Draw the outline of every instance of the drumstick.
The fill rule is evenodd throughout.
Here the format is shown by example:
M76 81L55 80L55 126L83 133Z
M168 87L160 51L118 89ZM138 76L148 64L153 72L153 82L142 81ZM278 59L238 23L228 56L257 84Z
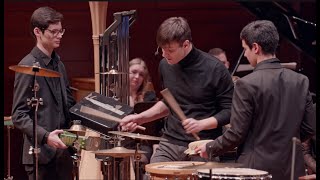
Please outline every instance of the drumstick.
M102 118L108 120L115 121L120 123L122 120L119 118L103 112L97 110L86 106L81 105L80 110L80 112L91 115ZM146 128L142 126L138 125L137 124L137 129L144 130L146 130Z
M169 90L167 88L165 89L160 92L166 101L173 110L178 116L181 121L183 121L187 118L180 107L175 99ZM195 140L200 140L200 138L196 133L192 133L192 135L197 139Z

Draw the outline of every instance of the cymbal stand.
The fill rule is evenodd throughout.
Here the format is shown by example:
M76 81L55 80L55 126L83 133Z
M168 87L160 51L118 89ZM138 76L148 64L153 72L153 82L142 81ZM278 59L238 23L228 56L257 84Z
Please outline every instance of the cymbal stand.
M135 165L136 172L135 173L135 178L136 180L140 180L140 166L141 154L138 153L138 151L140 148L140 143L138 142L137 141L136 145L134 157Z
M39 72L39 67L40 67L38 62L35 62L33 66L34 78L34 85L33 87L34 95L35 96L30 99L28 97L27 102L27 104L32 107L34 107L34 112L33 131L33 147L31 146L30 145L29 154L33 154L33 160L34 176L34 180L38 180L38 155L40 152L40 148L38 148L38 143L36 127L37 127L37 116L39 104L42 105L43 105L43 99L41 98L38 99L37 96L37 90L38 92L40 87L36 80L36 73Z
M101 161L101 169L103 177L103 180L111 180L113 178L112 174L112 170L113 158L110 156L105 156Z
M211 162L213 157L212 156L212 146L209 146L209 156L208 154L209 158L208 156L209 162ZM209 171L209 177L211 180L212 176L212 168L210 168Z
M76 180L79 180L79 168L81 156L80 154L82 153L78 152L75 152L74 155L71 156L71 157L73 160L73 178L75 177Z
M10 129L13 128L13 126L12 128L9 124L7 127L8 134L7 132L8 136L8 163L7 161L8 173L7 178L4 178L4 180L13 180L13 176L11 176L10 163L10 144L11 146L10 139Z

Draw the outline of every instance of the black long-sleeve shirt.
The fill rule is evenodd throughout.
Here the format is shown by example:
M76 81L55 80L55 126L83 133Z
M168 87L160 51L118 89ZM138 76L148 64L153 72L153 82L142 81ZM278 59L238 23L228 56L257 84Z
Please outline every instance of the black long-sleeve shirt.
M229 123L231 105L234 86L229 72L219 60L200 50L193 47L189 54L177 64L171 65L164 59L161 60L159 67L163 88L168 88L180 106L187 118L192 118L199 120L214 116L218 122L218 128L209 130L200 131L198 135L202 139L214 139L222 134L222 126ZM170 109L170 112L164 126L164 136L172 143L184 146L186 146L192 141L196 141L192 134L187 134L184 129L178 116Z

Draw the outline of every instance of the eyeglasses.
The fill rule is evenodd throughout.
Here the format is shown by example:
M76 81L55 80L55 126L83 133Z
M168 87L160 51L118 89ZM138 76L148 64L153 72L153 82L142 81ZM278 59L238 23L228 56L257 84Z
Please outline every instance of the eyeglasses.
M64 35L65 31L65 29L57 30L44 29L47 30L55 37L57 37L59 34Z

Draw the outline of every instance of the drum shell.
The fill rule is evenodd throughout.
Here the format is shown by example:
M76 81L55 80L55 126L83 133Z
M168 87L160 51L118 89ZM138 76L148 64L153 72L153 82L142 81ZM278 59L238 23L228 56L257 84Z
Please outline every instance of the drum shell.
M181 167L188 166L203 164L205 162L187 161L175 161L173 162L166 162L154 163L146 165L145 167L148 177L149 180L198 180L197 170L193 169L180 169Z

